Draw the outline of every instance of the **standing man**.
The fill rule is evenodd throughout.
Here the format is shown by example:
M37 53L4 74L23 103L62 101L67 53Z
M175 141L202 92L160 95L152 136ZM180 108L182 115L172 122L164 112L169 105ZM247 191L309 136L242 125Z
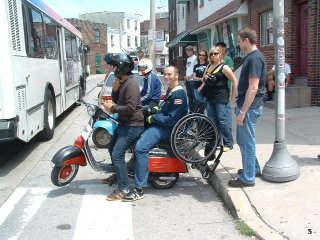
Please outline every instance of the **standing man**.
M192 112L195 101L195 91L197 91L197 84L193 79L193 73L194 67L197 63L197 58L194 54L194 51L192 46L187 46L185 49L188 56L186 67L186 76L184 76L184 77L186 88L189 104L189 108Z
M119 124L109 146L109 150L112 162L114 165L118 185L114 192L107 197L107 200L111 201L120 200L128 194L129 184L127 166L125 160L125 153L132 145L136 139L138 139L144 130L144 120L140 98L140 91L138 83L133 79L132 72L134 65L132 58L128 55L124 53L115 54L115 55L108 53L105 58L105 61L112 66L116 78L113 85L112 94L112 101L105 102L104 106L107 111L113 113L118 113L118 120ZM106 179L106 183L112 179Z
M263 54L258 50L256 45L257 41L257 37L256 32L249 27L247 27L239 31L238 36L238 44L241 50L247 53L240 75L238 90L238 96L236 112L237 134L237 139L241 152L243 169L238 169L239 178L235 180L229 180L228 185L232 187L249 187L255 185L255 177L261 176L261 171L259 163L256 156L256 126L258 118L262 114L264 93L266 78L266 67L267 65Z
M149 152L159 142L170 137L174 125L186 114L188 110L187 100L185 92L183 88L179 83L179 76L178 69L174 66L168 66L164 71L164 78L169 86L165 100L160 105L160 110L153 115L149 116L147 119L150 126L143 134L136 145L135 152L136 161L135 162L135 181L136 187L131 190L121 201L130 202L141 199L144 197L143 187L147 186L149 171Z

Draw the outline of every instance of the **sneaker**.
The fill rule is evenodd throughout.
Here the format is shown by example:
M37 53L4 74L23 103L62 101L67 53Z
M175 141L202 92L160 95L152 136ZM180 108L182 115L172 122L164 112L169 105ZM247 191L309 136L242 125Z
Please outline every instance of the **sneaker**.
M106 200L110 201L114 201L121 200L129 193L127 193L121 190L114 190L113 193L108 196L107 196Z
M110 184L108 185L117 184L117 181L116 174L113 174L107 178L103 179L102 178L102 183L105 184Z
M131 190L130 190L128 194L124 197L123 197L122 201L125 202L131 202L142 199L143 198L144 198L143 190L142 189L134 188Z
M223 152L228 152L232 150L232 148L224 146L223 148Z

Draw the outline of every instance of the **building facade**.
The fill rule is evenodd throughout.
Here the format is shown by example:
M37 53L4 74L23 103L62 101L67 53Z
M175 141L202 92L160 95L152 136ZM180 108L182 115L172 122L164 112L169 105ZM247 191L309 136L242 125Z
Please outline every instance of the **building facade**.
M120 52L125 52L129 54L136 51L136 49L140 44L140 29L141 15L122 12L106 12L100 12L81 14L79 16L81 20L87 20L93 22L99 23L108 24L110 34L109 38L109 42L108 48L111 52L115 53Z
M167 11L166 13L157 13L156 16L156 35L155 58L155 63L156 67L163 67L169 64L169 54L167 44L169 41L169 19ZM145 52L147 56L148 55L149 49L149 40L148 36L150 27L150 20L148 20L140 23L141 44L139 48Z
M108 42L107 38L108 34L107 29L107 24L96 23L85 20L81 20L72 18L73 19L66 19L82 33L84 44L90 46L90 51L87 56L86 63L89 67L89 73L93 74L98 73L105 73L106 68L106 64L103 59L105 55L108 51Z
M177 66L180 72L181 79L185 74L186 66L186 61L188 57L185 51L185 47L191 45L193 46L196 54L198 50L198 42L197 35L193 34L190 34L193 28L198 22L198 0L180 0L172 1L168 0L169 16L169 41L170 41L167 45L169 48L169 63Z
M319 21L320 3L316 0L284 0L284 7L285 43L286 61L291 67L292 72L290 80L291 87L295 87L297 97L300 101L297 106L320 106L320 86L319 72L320 68L319 63ZM273 6L272 1L262 0L248 0L248 7L249 11L248 18L250 25L258 32L259 47L267 59L269 70L275 63L275 55L273 43ZM293 90L288 87L288 91Z
M177 46L185 46L184 40L189 39L196 39L196 42L188 42L188 45L195 44L198 49L210 49L216 42L221 41L226 43L231 57L236 56L237 49L237 32L244 27L249 26L256 30L258 37L258 48L262 51L266 58L268 65L268 71L275 63L275 57L273 37L273 1L265 0L227 0L223 1L201 0L194 1L190 0L180 0L172 1L168 0L169 10L170 42L168 43L171 63L179 67L181 65L179 58L182 52ZM320 36L320 1L316 0L284 0L285 47L286 57L286 61L290 64L292 72L290 79L290 85L286 89L286 107L320 106ZM188 8L192 9L192 15L197 16L197 22L195 23L188 19ZM188 30L190 23L193 28ZM185 22L181 21L185 17Z

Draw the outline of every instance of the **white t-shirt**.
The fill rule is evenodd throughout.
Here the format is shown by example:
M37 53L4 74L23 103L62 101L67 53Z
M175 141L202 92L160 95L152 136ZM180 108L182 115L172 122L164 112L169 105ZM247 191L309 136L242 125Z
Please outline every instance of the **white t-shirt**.
M285 74L285 79L289 80L288 79L288 75L291 74L291 68L289 64L285 62L285 70L284 68ZM275 64L272 68L273 71L275 71Z
M192 56L187 59L186 70L186 76L191 76L191 79L189 80L193 80L192 75L193 77L193 71L194 67L197 63L197 57L194 55Z

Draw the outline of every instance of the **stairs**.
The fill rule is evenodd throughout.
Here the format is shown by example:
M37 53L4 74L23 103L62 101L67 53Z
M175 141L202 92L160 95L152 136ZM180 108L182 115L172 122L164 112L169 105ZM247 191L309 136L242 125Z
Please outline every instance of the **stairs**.
M311 105L311 87L308 87L308 79L303 77L296 77L295 79L295 83L288 86L285 90L285 95L286 95L285 99L285 103L286 109L295 108L310 107ZM269 108L274 109L275 109L275 102L274 100L272 101L266 101L264 105ZM273 94L273 99L275 99L275 94Z

